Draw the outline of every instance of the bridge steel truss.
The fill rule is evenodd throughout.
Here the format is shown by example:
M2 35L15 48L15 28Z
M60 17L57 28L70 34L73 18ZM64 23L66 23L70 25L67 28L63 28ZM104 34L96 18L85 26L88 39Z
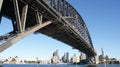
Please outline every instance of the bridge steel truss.
M63 42L73 47L74 48L79 50L83 52L89 57L93 57L97 54L94 51L94 49L89 33L85 23L80 15L69 3L64 0L0 0L0 22L2 17L3 16L10 19L12 21L13 27L13 31L9 32L4 35L1 35L0 38L0 42L2 43L0 46L0 52L4 51L6 49L18 41L32 33L41 33L46 35Z

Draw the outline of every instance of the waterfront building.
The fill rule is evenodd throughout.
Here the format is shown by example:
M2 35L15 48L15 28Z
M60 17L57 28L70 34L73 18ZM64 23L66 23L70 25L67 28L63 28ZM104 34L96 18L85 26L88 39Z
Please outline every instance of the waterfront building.
M67 52L66 55L66 63L69 63L69 52Z
M63 63L66 63L66 54L65 52L61 59Z
M81 61L88 59L86 58L86 54L82 52L80 58Z
M102 61L103 61L103 59L102 55L99 55L99 60Z
M63 63L69 63L69 52L68 52L64 53L64 54L61 60L62 60Z
M106 59L105 58L103 48L101 48L101 55L99 55L99 59L100 63L104 63Z
M109 60L109 58L107 54L105 57L106 60Z
M6 63L10 64L8 63L13 64L17 64L18 63L18 59L17 61L16 57L12 58L11 57L9 58L4 60L4 63Z
M59 57L59 53L58 48L53 54L53 56L55 56Z
M16 58L12 58L12 60L8 63L16 64L17 62Z
M59 55L59 51L57 49L54 53L53 51L53 56L51 60L51 63L55 64L60 63Z
M90 59L86 56L86 54L82 52L80 56L80 62L81 64L85 64L89 62L86 62Z
M76 63L77 61L77 57L75 53L72 58L71 56L70 62L72 63Z
M104 56L104 52L102 47L101 49L102 55L103 60L105 57Z

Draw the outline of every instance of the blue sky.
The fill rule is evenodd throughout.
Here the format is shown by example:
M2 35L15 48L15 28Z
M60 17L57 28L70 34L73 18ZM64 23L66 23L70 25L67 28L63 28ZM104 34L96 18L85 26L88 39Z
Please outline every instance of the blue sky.
M120 59L120 53L119 55L120 47L120 34L119 36L120 32L120 6L119 8L120 4L120 0L78 0L71 2L73 0L68 0L76 9L80 14L84 20L88 28L91 35L92 40L95 48L97 49L99 55L100 53L101 55L101 48L103 48L105 53L106 54L111 57L114 57Z
M119 55L120 47L120 27L120 0L67 0L71 5L75 7L75 8L80 14L84 20L87 26L91 36L94 47L97 49L99 56L101 53L101 48L103 48L105 53L106 54L110 57L114 57L118 59L120 59L120 53ZM39 57L41 59L49 59L52 55L53 52L57 49L59 49L59 53L61 57L64 53L65 52L69 52L71 57L74 53L81 54L78 51L67 45L61 42L54 39L53 39L41 34L31 34L31 35L27 37L15 44L11 47L5 50L4 52L0 53L0 59L2 58L6 58L10 56L13 56L11 57L17 56L21 58L22 59L36 59L34 58ZM12 21L5 19L7 18L3 18L2 20L2 24L0 24L0 35L4 33L9 30L11 30L12 29L7 26L9 25L10 27L10 22ZM4 28L4 32L3 30Z

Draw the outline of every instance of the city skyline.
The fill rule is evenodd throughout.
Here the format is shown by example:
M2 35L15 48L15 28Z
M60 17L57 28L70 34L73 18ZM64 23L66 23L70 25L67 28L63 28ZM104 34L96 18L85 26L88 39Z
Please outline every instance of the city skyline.
M98 1L94 0L90 1L86 0L78 0L74 1L72 0L68 0L68 1L71 5L75 7L75 9L79 12L86 24L90 33L92 41L94 46L96 50L97 49L99 56L101 53L101 48L103 48L105 53L105 55L109 55L110 57L114 57L118 59L120 59L119 54L116 52L119 51L120 38L119 33L120 35L120 31L118 30L120 27L120 18L119 20L120 14L120 5L118 0L105 0L107 1L102 0ZM24 59L25 58L27 59L39 57L43 59L48 59L46 58L53 56L50 54L57 49L61 50L59 52L60 56L63 56L64 52L69 52L71 57L75 52L78 55L80 55L80 52L65 44L61 42L46 36L42 34L31 34L31 35L25 38L14 45L6 50L4 52L0 53L0 59L3 58L5 58L11 56L19 56ZM11 30L11 27L6 28L9 24L9 26L11 25L10 23L11 21L5 18L2 19L2 24L0 24L0 30L6 29L4 31L3 33L1 30L0 34L1 36L6 31Z
M69 52L63 53L65 54L61 57L59 56L59 52L58 48L55 52L54 50L52 57L46 60L42 60L38 58L40 57L37 57L31 60L26 59L22 59L18 57L20 56L15 56L13 57L9 56L9 57L4 59L0 59L0 61L4 61L4 63L9 64L23 64L27 63L34 64L38 63L39 64L70 64L79 63L80 61L81 60L77 58L79 58L79 56L77 57L75 53L72 57L69 57Z

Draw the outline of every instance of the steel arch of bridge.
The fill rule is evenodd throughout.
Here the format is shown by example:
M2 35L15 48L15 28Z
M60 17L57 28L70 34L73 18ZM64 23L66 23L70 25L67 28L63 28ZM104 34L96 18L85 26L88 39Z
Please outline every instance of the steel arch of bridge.
M75 27L78 31L78 32L85 41L92 47L93 47L93 44L92 44L90 36L87 28L85 23L84 22L82 18L79 14L69 3L64 0L46 0L47 3L55 9L55 11L59 13L59 15L61 15L65 20L69 22L71 26Z
M1 36L0 37L0 41L7 39L5 43L9 47L13 44L15 44L11 41L17 41L13 38L17 38L18 41L23 38L27 36L28 34L35 33L33 32L40 33L38 32L45 34L63 42L68 44L73 47L85 53L89 56L95 56L94 48L91 40L90 35L86 26L86 25L83 20L79 13L66 1L64 0L8 0L1 0L2 4L0 4L1 13L0 14L0 20L2 16L4 16L12 20L13 27L13 31L12 32L8 32L6 37L6 34ZM7 47L5 46L4 46L4 42L3 45L1 45L0 44L0 49L4 48L2 46ZM9 42L9 40L11 44L6 43L7 42ZM25 34L24 35L24 36L21 35ZM61 31L56 31L59 30ZM5 49L1 50L2 51ZM32 32L29 32L30 31ZM15 40L12 40L13 39ZM84 48L86 49L83 49Z

